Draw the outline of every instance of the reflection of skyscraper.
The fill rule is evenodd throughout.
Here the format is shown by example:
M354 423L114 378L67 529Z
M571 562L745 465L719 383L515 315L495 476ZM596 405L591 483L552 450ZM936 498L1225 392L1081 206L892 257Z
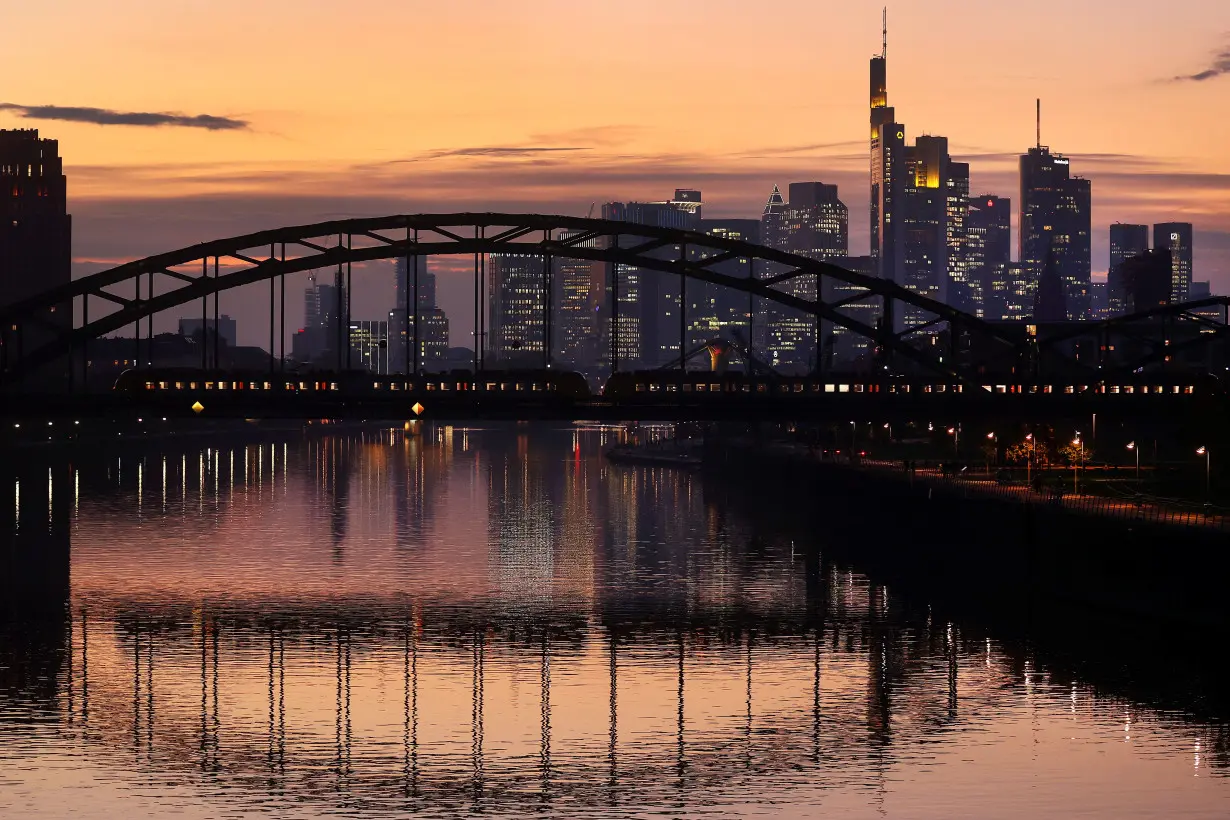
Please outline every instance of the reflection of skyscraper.
M1069 318L1086 319L1089 309L1088 285L1091 278L1091 185L1089 180L1071 176L1069 160L1039 144L1020 157L1020 181L1021 191L1019 229L1020 261L1039 275L1049 254L1053 252L1057 273L1066 285Z
M1124 274L1121 267L1126 260L1142 253L1148 249L1148 227L1144 225L1116 223L1110 226L1110 250L1107 287L1108 309L1110 315L1115 316L1127 313L1131 298L1124 281Z
M1191 223L1156 223L1153 227L1153 246L1155 250L1167 250L1170 254L1172 267L1170 300L1173 304L1187 302L1193 275L1193 227Z

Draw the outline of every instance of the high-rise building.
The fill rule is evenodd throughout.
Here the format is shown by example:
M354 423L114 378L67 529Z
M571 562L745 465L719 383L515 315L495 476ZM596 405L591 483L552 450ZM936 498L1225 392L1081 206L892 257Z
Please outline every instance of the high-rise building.
M352 320L349 324L349 341L351 349L349 368L365 370L371 374L389 374L389 360L388 323L382 320Z
M922 295L938 301L947 301L949 231L948 226L949 188L959 189L959 183L953 179L947 139L943 137L919 136L915 145L906 148L906 180L898 217L902 223L902 278L899 283ZM906 325L926 321L929 317L917 309L905 307L901 319ZM968 166L965 166L964 188L968 191Z
M52 288L68 284L71 279L71 217L67 212L67 185L56 140L41 139L36 129L0 130L0 306L22 301ZM73 325L72 307L70 303L53 307L50 314L40 318L66 329ZM33 327L23 333L22 343L29 348L40 342L39 328Z
M449 345L449 326L447 317L437 304L435 273L429 270L429 259L424 257L395 259L394 282L394 305L388 313L388 367L390 373L410 373L437 370L443 367ZM417 358L414 354L416 337L418 348ZM410 313L406 309L407 304L411 306Z
M1142 312L1169 304L1172 284L1172 262L1169 252L1164 250L1149 250L1123 261L1120 266L1129 302L1128 313Z
M1090 284L1090 299L1091 305L1090 318L1095 321L1100 321L1110 317L1109 309L1108 282L1104 280L1092 280Z
M1067 321L1069 314L1067 306L1067 287L1059 273L1053 252L1048 254L1038 281L1033 310L1033 318L1036 323L1054 323Z
M1107 289L1108 312L1111 317L1129 313L1129 294L1126 288L1121 267L1126 260L1144 253L1149 246L1147 225L1116 223L1110 226L1110 244Z
M1226 310L1224 306L1219 304L1192 309L1192 313L1214 323L1224 324L1226 319ZM1191 284L1188 296L1188 301L1195 301L1212 297L1210 282L1206 280L1194 280Z
M949 161L945 184L947 193L946 202L947 284L946 302L969 313L976 313L980 288L971 279L965 250L968 239L968 223L970 187L970 164Z
M886 20L882 53L870 60L870 123L871 185L870 208L871 254L879 277L899 284L904 281L902 250L904 221L900 212L906 179L905 158L905 126L896 121L895 110L888 106L886 46Z
M408 265L406 257L395 259L395 299L394 308L404 308L409 303L414 303L415 279L415 259L411 257ZM419 257L417 261L417 304L420 309L429 310L438 307L436 291L436 275L428 269L428 258Z
M1089 311L1089 284L1091 276L1091 185L1088 179L1072 176L1068 157L1051 153L1049 147L1039 144L1020 157L1020 177L1019 260L1040 275L1049 254L1053 254L1056 270L1067 291L1067 310L1071 319L1087 319Z
M710 284L692 282L688 290L688 315L689 349L714 339L733 341L743 347L750 345L749 324L753 310L753 298L734 289ZM715 237L759 245L761 222L754 219L703 219L701 225L702 232ZM709 268L713 272L736 278L746 278L755 274L751 257L736 257L719 262ZM702 249L697 258L703 258L718 252L711 249Z
M988 300L993 290L992 280L1011 260L1011 199L990 194L983 194L969 199L965 230L966 237L963 252L966 279L972 294L974 307L973 313L979 317L990 318L997 310L989 309Z
M1153 227L1153 246L1155 250L1166 250L1170 252L1172 266L1170 299L1172 303L1180 304L1188 300L1193 274L1193 227L1191 223L1157 223Z
M553 322L552 335L552 359L568 366L586 369L596 364L602 358L598 336L599 313L603 295L603 264L589 260L556 256L552 261L554 267L552 279ZM598 239L581 240L579 247L595 247ZM560 236L561 240L570 240L577 232L567 231Z
M679 356L680 330L686 328L686 317L681 316L681 288L689 287L679 277L618 263L610 263L606 266L604 307L606 311L601 317L603 358L609 362L613 356L621 369L643 369L665 365ZM602 213L604 219L657 227L696 230L700 227L702 208L700 192L678 189L671 201L647 203L609 203L603 206ZM670 245L649 252L663 259L677 259L682 251L678 245ZM621 238L621 245L631 247L643 241L631 227L629 234Z
M866 336L854 333L840 326L835 325L830 329L826 326L822 333L822 344L821 367L825 370L869 363L873 352L871 340ZM860 294L867 293L861 288L826 277L824 299L830 303L846 301L837 311L871 328L876 328L881 318L882 304L880 299L857 299ZM840 259L835 264L852 272L868 276L875 276L875 261L870 255Z
M488 255L488 295L489 299L486 350L492 361L500 366L542 366L546 331L545 311L548 276L545 257L538 254L501 253Z
M292 356L297 362L310 363L323 367L344 369L347 365L345 359L344 320L347 314L344 292L335 285L319 284L314 272L304 293L304 327L292 337Z
M839 199L837 186L816 182L790 183L788 201L779 204L780 192L775 188L762 222L762 232L777 249L819 261L838 263L848 255L848 209ZM815 316L772 304L766 311L764 356L771 365L788 371L805 372L817 367L817 342L823 331ZM773 287L800 299L813 302L817 297L817 276L800 276L783 282ZM761 275L774 275L776 266L767 266Z

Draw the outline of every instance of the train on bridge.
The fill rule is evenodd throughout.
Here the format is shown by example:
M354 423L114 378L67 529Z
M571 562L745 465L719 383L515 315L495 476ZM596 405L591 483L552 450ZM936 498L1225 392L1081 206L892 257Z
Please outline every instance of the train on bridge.
M1143 375L1110 383L1028 383L1001 378L971 385L961 380L847 373L803 376L664 370L615 373L595 392L582 374L562 369L454 371L413 375L376 375L364 372L228 373L176 368L125 371L118 379L114 390L144 404L181 408L200 406L199 412L222 415L396 418L654 418L690 418L821 417L852 412L951 414L982 412L1124 411L1126 415L1157 413L1227 398L1224 382L1207 374Z

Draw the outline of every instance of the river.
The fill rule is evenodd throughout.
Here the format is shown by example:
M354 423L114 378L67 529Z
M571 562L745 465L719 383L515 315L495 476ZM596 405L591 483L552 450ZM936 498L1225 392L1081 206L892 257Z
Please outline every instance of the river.
M823 534L767 526L738 505L739 489L692 471L607 464L602 455L621 431L594 427L436 425L417 436L380 429L244 444L149 441L116 452L8 454L0 464L4 598L0 624L0 818L323 816L864 817L1230 817L1230 737L1216 679L1173 667L1149 645L1137 646L1121 663L1067 664L1041 641L1000 634L930 604L926 589L896 590L841 562Z

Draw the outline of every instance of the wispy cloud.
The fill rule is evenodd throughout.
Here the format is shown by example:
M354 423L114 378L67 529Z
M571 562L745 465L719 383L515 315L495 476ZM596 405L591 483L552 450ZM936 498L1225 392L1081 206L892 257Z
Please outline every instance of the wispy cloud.
M416 156L403 159L393 160L389 164L420 162L448 158L522 158L561 153L568 153L590 151L590 147L574 146L478 146L428 151Z
M250 126L247 120L206 114L187 115L176 112L129 112L93 107L42 105L35 106L4 102L0 102L0 111L10 111L23 118L41 120L54 120L85 123L108 126L157 127L172 127L193 128L214 131L245 130Z
M1189 81L1201 82L1225 75L1230 75L1230 47L1225 47L1214 55L1210 65L1206 68L1193 74L1176 76L1171 79L1178 82Z

